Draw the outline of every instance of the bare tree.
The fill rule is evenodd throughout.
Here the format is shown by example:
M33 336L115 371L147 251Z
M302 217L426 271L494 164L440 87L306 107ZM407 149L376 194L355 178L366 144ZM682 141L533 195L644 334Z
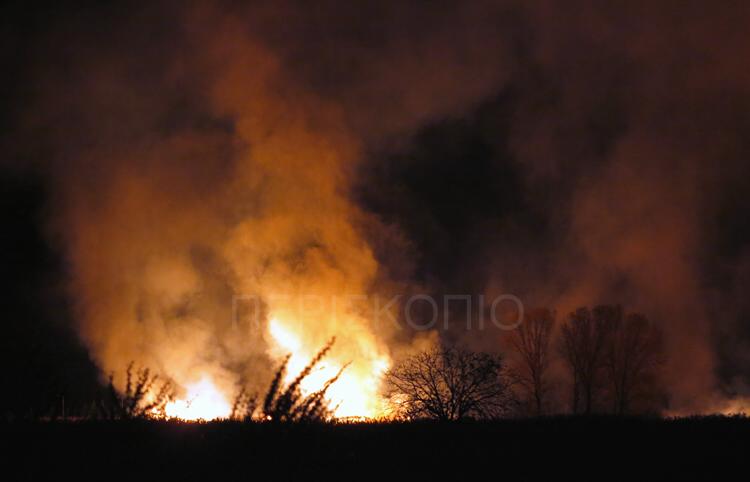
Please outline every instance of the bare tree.
M654 371L663 363L663 338L661 330L651 324L647 318L639 314L631 314L624 318L620 316L613 319L604 360L605 369L612 392L613 412L621 415L627 413L635 397L646 388L647 381L652 379Z
M602 374L602 364L611 317L616 315L610 308L596 307L593 312L587 308L580 308L569 315L568 322L562 326L560 342L560 353L571 371L573 380L572 393L572 412L590 414L593 408L594 396L601 382ZM619 306L613 309L620 310Z
M389 396L396 413L411 418L430 418L442 420L457 420L467 418L495 418L507 413L516 405L502 358L498 356L456 348L437 348L430 351L422 352L408 358L387 372L385 378Z
M519 357L519 363L514 369L514 374L520 386L526 394L527 398L532 401L536 415L541 415L544 410L545 397L549 389L547 374L550 358L549 348L555 323L555 314L551 310L542 308L526 312L524 321L513 334L511 341Z

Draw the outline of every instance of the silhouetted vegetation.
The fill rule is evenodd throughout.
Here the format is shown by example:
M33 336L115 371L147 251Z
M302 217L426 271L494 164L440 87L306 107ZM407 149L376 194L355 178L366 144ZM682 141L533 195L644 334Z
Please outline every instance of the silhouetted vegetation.
M306 395L301 388L303 382L319 365L334 344L336 338L332 338L313 358L303 370L288 384L283 383L287 373L287 366L291 355L286 356L277 370L263 399L263 403L259 405L257 395L249 393L246 388L241 388L234 400L229 419L236 421L305 422L323 422L331 420L336 407L331 407L326 395L331 385L336 382L348 365L343 366L336 375L325 381L319 389ZM163 381L148 368L136 368L132 361L126 369L124 389L119 390L115 387L114 374L110 375L107 387L97 400L96 409L89 418L112 420L145 419L166 419L165 405L174 399L175 393L173 384L169 381Z
M534 309L527 311L523 323L511 334L510 345L514 351L511 366L502 356L456 348L441 347L415 354L397 362L385 375L382 388L394 418L409 420L425 419L450 420L473 419L493 419L516 414L541 415L547 413L564 413L564 407L553 403L562 381L551 379L550 367L556 353L569 374L570 411L574 414L607 413L621 415L640 413L659 413L666 397L659 381L659 369L665 363L663 333L643 315L635 313L626 314L619 305L602 305L590 309L583 307L569 314L555 338L556 316L551 309ZM303 422L331 421L335 411L326 396L330 386L338 380L346 366L311 394L302 391L303 381L318 367L336 340L332 338L291 381L285 383L290 354L282 360L262 398L242 388L235 397L229 419L243 421ZM124 387L116 390L113 374L89 417L113 420L141 418L166 418L165 406L175 396L173 384L163 381L147 368L137 368L131 363L126 369Z
M306 395L302 392L301 385L304 379L310 375L330 350L336 339L332 338L291 382L285 385L284 380L286 376L288 363L291 355L287 355L275 373L261 405L258 404L255 396L248 395L245 389L241 390L235 400L232 410L231 419L248 421L256 419L275 422L322 422L331 420L335 407L329 407L329 402L326 398L326 394L330 386L337 381L346 367L342 367L336 375L325 382L318 390Z
M514 378L518 383L528 405L533 405L532 413L537 416L544 414L546 398L550 390L548 371L551 356L550 348L555 322L555 313L548 309L529 310L525 315L524 322L519 325L512 337L512 344L518 356L520 362L512 371Z
M407 419L432 418L442 420L453 420L465 418L495 418L517 412L537 416L547 413L564 413L564 406L552 402L563 380L553 380L549 369L556 353L569 374L570 411L574 414L608 413L622 415L637 413L659 413L664 405L664 391L659 384L659 370L664 361L664 341L662 332L643 315L635 313L625 314L620 305L600 305L591 309L582 307L569 314L557 333L555 312L547 308L533 309L526 312L523 321L511 335L510 342L513 364L507 367L502 357L455 348L440 348L416 354L397 363L385 376L385 391L395 416Z
M589 414L595 411L608 411L622 415L633 411L635 401L649 400L658 403L660 389L657 379L657 372L664 359L664 346L662 332L642 315L633 313L625 315L621 306L601 305L592 309L580 308L569 315L568 320L562 327L558 348L571 376L571 408L573 413Z
M262 416L264 420L273 421L315 422L324 421L330 418L332 414L332 410L324 397L328 389L340 376L345 366L332 378L326 381L320 389L306 396L302 392L300 386L302 382L320 362L330 349L334 342L332 338L296 377L288 385L283 386L282 382L286 372L289 356L285 359L271 383L264 400Z
M606 333L606 320L600 316L595 316L588 308L580 308L569 315L568 322L562 326L561 337L559 341L560 352L570 371L572 380L572 396L571 405L573 413L581 413L588 414L592 413L592 406L595 393L601 386ZM602 310L597 310L596 315L606 313Z
M410 419L430 418L440 420L458 420L467 418L486 419L498 418L508 413L517 405L502 357L485 353L471 351L461 348L446 348L442 347L416 354L402 361L387 372L385 378L387 393L396 415Z
M235 397L229 419L237 421L252 421L258 406L257 399L257 395L251 394L248 393L246 388L243 387Z
M110 375L107 390L105 396L99 399L98 410L98 417L111 420L124 419L163 417L166 404L174 397L173 385L168 381L161 381L158 375L152 374L149 368L139 368L134 370L134 363L130 362L126 370L126 382L124 391L120 392L114 387L114 374Z
M621 415L628 413L633 407L633 403L653 397L659 390L655 377L656 372L664 361L664 342L661 330L651 324L649 320L640 314L629 314L623 317L622 310L618 310L608 330L609 334L604 360L605 372L611 395L612 412Z

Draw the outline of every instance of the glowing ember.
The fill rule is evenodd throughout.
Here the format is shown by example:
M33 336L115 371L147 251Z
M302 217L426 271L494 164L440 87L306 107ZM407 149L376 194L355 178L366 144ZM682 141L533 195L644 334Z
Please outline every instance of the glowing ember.
M187 386L187 396L183 399L176 400L167 404L165 410L167 417L185 420L211 420L230 417L231 407L224 396L215 386L209 378L205 376L198 382Z
M332 406L336 417L376 417L382 414L382 402L378 393L378 387L381 376L389 368L389 361L383 357L347 367L337 381L330 386L327 392L327 398ZM318 348L305 348L300 338L276 318L271 318L268 327L269 333L277 345L277 351L279 355L291 353L287 368L285 382L290 383L307 365ZM344 360L342 364L329 360L327 356L301 383L300 388L305 395L323 388L324 383L337 375L343 364L352 360Z

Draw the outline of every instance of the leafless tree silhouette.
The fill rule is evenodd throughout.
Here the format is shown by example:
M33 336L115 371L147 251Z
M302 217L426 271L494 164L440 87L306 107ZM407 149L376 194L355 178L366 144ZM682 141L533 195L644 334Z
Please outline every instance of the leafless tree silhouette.
M459 348L437 348L432 350L419 353L404 360L386 373L387 391L396 414L412 419L427 418L442 420L457 420L467 418L495 418L509 413L516 405L505 365L501 357L479 352L474 352Z
M547 375L550 359L550 342L552 338L555 322L555 315L553 311L543 308L527 311L524 322L514 332L511 340L519 358L518 363L513 370L514 376L527 397L532 402L535 415L541 415L544 411L545 399L549 389L549 383L547 379Z
M617 314L598 306L593 312L587 308L580 308L570 314L567 323L562 326L559 344L559 350L572 375L572 412L590 414L593 408L594 397L602 381L603 369L602 365L610 323L608 318Z
M663 355L664 351L662 332L645 317L639 314L631 314L623 318L621 309L616 317L611 320L610 333L604 358L604 366L612 392L613 412L623 415L629 411L631 402L645 387L647 381L653 379L654 372L664 361Z

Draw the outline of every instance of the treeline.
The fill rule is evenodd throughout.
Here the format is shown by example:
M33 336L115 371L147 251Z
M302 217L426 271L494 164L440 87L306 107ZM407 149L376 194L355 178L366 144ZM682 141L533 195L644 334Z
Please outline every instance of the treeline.
M400 360L384 375L383 388L387 403L387 419L407 420L430 419L443 420L484 419L561 414L658 414L665 408L666 395L660 381L660 370L665 361L663 333L642 314L627 313L618 305L602 305L591 308L580 308L559 320L554 310L543 308L528 310L517 328L509 333L509 341L502 355L473 351L463 347L442 345ZM264 396L241 389L235 399L229 419L248 421L319 422L330 420L334 414L326 395L329 387L339 379L340 372L313 393L302 393L301 382L314 371L334 343L333 338L291 382L285 384L288 356L279 366ZM123 390L116 390L111 375L108 385L84 413L83 418L116 420L146 418L168 418L165 411L166 404L175 399L175 388L170 381L161 379L146 368L135 369L132 363L126 371Z
M626 313L619 305L602 305L592 308L579 308L562 320L558 320L555 311L544 308L526 311L523 321L510 335L510 349L504 356L473 352L464 348L445 346L414 355L398 363L386 375L386 388L394 416L410 419L423 418L454 420L465 418L494 418L517 415L535 416L565 413L581 414L604 413L623 415L630 414L659 413L664 409L666 396L659 382L659 371L665 361L663 333L642 314Z

